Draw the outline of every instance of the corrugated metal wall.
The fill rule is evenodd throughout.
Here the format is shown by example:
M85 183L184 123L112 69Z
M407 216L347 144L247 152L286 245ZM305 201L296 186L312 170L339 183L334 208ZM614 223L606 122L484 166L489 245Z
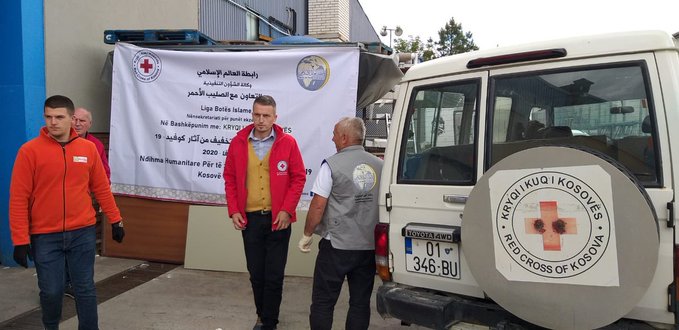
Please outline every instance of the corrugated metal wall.
M200 0L199 17L199 30L215 40L246 40L246 11L233 3L236 3L253 10L263 17L268 19L270 15L284 24L293 27L293 19L292 12L286 9L291 8L296 12L296 31L294 35L303 35L307 34L306 14L306 0L301 0ZM260 22L260 33L265 34L270 28L265 24ZM274 32L273 36L280 36L280 33Z
M374 28L364 11L358 0L351 0L350 7L350 17L351 21L350 26L350 41L355 42L379 42L380 38Z

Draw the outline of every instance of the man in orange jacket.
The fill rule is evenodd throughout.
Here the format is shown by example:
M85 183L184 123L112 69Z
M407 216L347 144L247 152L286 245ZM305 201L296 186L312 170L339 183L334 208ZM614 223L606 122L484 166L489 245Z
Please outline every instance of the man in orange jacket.
M66 270L71 278L75 296L80 329L98 329L97 303L93 276L96 244L95 211L92 207L90 191L95 195L112 225L112 235L114 240L121 243L124 236L122 218L113 198L103 165L94 144L78 136L77 132L71 127L74 110L73 102L65 96L56 95L47 99L44 104L44 117L46 126L41 129L40 135L24 144L19 150L14 164L10 188L9 219L12 239L14 246L14 260L23 267L28 267L27 258L33 257L37 273L44 329L58 329L61 313ZM64 269L67 261L68 269Z

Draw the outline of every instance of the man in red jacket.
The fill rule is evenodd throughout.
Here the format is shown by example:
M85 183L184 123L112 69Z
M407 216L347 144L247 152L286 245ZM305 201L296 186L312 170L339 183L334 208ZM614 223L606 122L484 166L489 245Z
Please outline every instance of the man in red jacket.
M291 231L290 224L296 221L296 208L306 180L306 173L300 151L294 138L284 132L282 128L274 123L277 118L275 101L271 96L263 95L254 100L252 112L253 124L247 126L237 133L229 147L224 171L225 187L228 212L236 230L242 230L246 259L258 317L254 329L275 329L278 322L285 268Z
M112 235L114 240L121 243L124 236L122 218L111 193L109 183L95 145L91 142L81 138L71 126L74 109L72 101L64 96L56 95L47 99L44 104L44 117L46 126L41 129L40 135L24 144L19 150L14 164L10 186L9 221L14 250L14 260L23 267L28 267L27 258L33 257L37 273L43 324L46 329L58 329L61 313L66 271L70 274L75 295L79 329L98 329L98 322L96 294L93 276L96 243L95 220L95 211L92 207L90 192L95 195L112 225Z
M97 138L93 135L88 132L91 127L92 123L92 115L90 111L84 108L80 107L75 109L73 120L73 126L76 131L80 137L84 138L94 143L100 156L107 176L110 181L110 169L104 146L102 142Z

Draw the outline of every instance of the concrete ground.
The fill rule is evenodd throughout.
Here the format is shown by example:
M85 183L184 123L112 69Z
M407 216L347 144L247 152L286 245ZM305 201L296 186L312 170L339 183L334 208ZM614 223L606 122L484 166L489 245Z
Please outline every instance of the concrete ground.
M207 330L230 329L251 329L255 322L256 316L247 274L240 273L192 270L180 266L99 304L99 325L102 330L131 329L203 329ZM0 327L9 320L38 308L39 304L37 281L34 268L25 269L4 267L0 271ZM310 302L312 281L309 277L289 277L285 279L279 329L308 329L308 313ZM135 267L145 267L145 262L136 260L101 257L97 257L95 267L95 281L100 281ZM416 326L401 326L400 321L393 319L383 319L376 313L374 295L370 329L392 329L417 330L426 328ZM343 329L348 306L348 291L345 285L336 307L333 329ZM62 322L61 329L77 329L77 318L73 317ZM455 329L483 329L475 326L460 326ZM376 278L375 291L381 281Z
M39 290L37 284L37 276L34 268L25 269L21 267L1 267L0 272L0 310L0 325L3 322L30 311L39 307ZM97 257L95 269L95 283L119 273L141 263L137 260Z

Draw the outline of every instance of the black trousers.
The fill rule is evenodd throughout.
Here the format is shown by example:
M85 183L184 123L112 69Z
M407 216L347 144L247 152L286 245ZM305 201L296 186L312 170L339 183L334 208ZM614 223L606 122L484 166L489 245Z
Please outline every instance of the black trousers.
M248 271L250 275L250 280L252 287L257 314L262 321L263 325L262 329L272 329L277 326L282 295L285 267L287 260L289 242L291 234L291 226L284 230L272 231L272 214L262 214L258 212L246 213L247 221L247 226L242 232Z
M371 314L370 299L373 289L376 269L374 250L345 250L335 249L327 239L322 239L319 243L319 251L315 265L312 298L312 304L310 310L310 325L312 330L328 330L332 328L334 308L340 293L345 277L347 278L350 293L349 308L344 328L350 330L362 329L368 329Z

